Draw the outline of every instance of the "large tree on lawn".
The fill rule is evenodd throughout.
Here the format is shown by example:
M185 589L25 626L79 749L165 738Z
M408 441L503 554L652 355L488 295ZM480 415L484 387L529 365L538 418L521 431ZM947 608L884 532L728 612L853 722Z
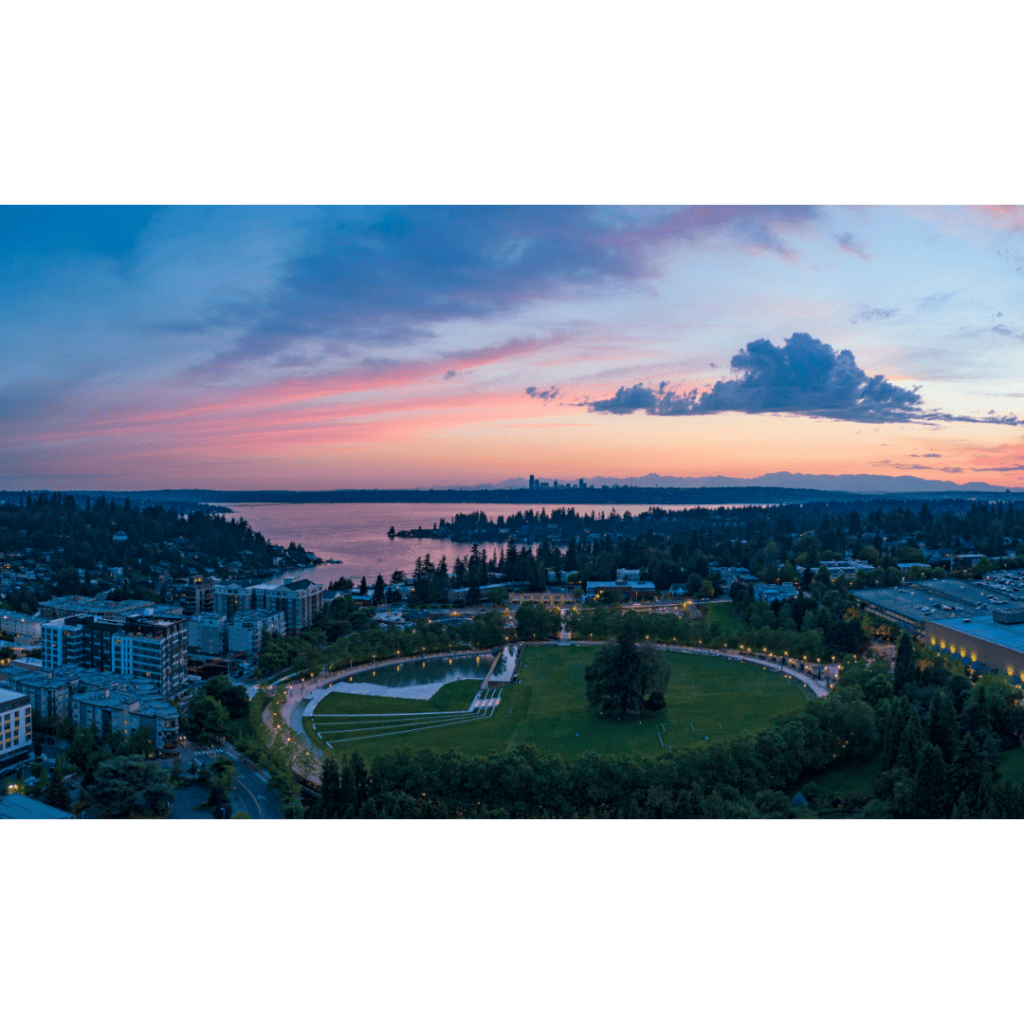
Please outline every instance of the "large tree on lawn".
M663 654L651 647L637 645L634 630L628 621L624 621L618 636L615 640L603 646L585 672L587 701L590 706L604 712L617 712L621 721L627 714L659 710L665 706L664 693L668 684L670 669Z

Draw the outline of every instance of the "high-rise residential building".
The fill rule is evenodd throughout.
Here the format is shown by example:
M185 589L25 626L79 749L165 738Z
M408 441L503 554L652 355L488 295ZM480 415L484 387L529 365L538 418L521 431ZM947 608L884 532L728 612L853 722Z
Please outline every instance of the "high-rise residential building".
M287 633L293 634L311 625L314 618L322 609L324 588L321 584L305 579L294 580L286 578L282 584L259 584L251 588L254 598L254 611L284 611Z
M172 591L175 601L180 603L184 614L193 615L214 611L214 600L213 596L216 583L213 579L200 575L196 575L185 578L175 580L172 585Z
M12 689L0 688L0 770L4 770L31 758L33 745L32 738L32 711L29 697Z
M251 658L259 654L265 633L285 634L287 630L284 612L251 612L243 615L237 615L227 628L228 648L229 652Z
M529 478L529 489L531 490L535 489L536 485L535 478L532 473Z
M41 659L45 670L52 671L66 664L77 665L82 664L84 631L80 624L67 624L64 619L58 619L41 625Z
M77 595L68 595L61 597L54 597L40 603L39 608L41 618L50 620L82 615L96 615L113 621L124 622L130 615L151 614L157 607L153 602L134 600L110 601Z
M175 695L186 687L188 631L184 620L153 616L137 616L120 623L95 616L79 616L66 619L64 625L81 626L81 666L149 680L165 696Z
M237 583L219 584L213 588L213 613L232 619L238 614L244 614L253 610L253 596L251 587L247 584Z

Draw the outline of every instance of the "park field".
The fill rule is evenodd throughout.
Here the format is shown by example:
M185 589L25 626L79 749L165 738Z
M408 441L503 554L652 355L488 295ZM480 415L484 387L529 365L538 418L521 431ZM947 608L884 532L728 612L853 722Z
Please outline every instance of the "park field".
M674 653L667 654L671 675L665 710L657 714L641 714L621 722L586 707L584 671L596 649L577 646L538 646L525 649L519 669L520 682L501 691L501 702L490 717L445 717L435 726L410 728L398 735L368 737L348 734L333 741L338 752L359 749L365 757L406 745L476 754L505 751L520 743L532 743L545 752L571 756L584 752L656 754L665 747L680 748L728 739L764 728L775 715L800 709L808 699L799 685L778 673L721 658ZM379 715L410 713L415 702L406 699L342 695L328 707L331 714L366 714L368 731L378 732ZM472 685L472 681L447 685L431 699L439 703L422 702L423 712L454 711L463 694L445 695L451 686ZM318 747L326 746L305 719L307 732ZM327 719L317 719L318 727L331 739Z

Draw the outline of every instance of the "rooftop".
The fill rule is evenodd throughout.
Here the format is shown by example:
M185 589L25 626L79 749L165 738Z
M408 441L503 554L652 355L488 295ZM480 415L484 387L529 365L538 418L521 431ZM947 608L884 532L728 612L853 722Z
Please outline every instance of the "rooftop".
M0 819L73 819L74 815L48 805L32 798L19 794L7 794L0 797Z
M977 620L973 619L969 622L959 621L940 621L937 625L1017 652L1024 653L1024 625L1007 625L996 622L988 616Z

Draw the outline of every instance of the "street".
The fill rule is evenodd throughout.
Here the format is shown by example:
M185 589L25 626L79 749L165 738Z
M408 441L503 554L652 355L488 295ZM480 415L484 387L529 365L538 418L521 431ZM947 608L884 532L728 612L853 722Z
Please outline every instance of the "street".
M219 748L203 748L191 741L185 740L180 747L179 762L186 777L190 777L188 771L190 764L195 763L198 769L203 763L212 766L218 756L228 756L233 762L236 773L236 782L230 793L232 812L243 810L253 818L281 818L279 795L268 787L269 776L265 772L251 768L237 751L227 744ZM170 816L179 817L177 806Z

